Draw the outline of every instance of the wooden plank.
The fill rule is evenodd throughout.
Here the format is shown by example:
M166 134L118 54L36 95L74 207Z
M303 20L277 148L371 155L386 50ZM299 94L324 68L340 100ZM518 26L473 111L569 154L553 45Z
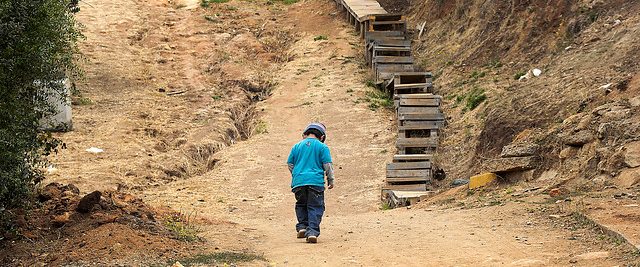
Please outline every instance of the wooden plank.
M440 99L436 98L400 98L400 106L411 106L432 107L439 107L440 105Z
M388 163L387 166L387 170L400 170L421 169L430 169L432 164L428 161L424 161L422 162L408 162L392 163Z
M375 51L383 51L402 52L412 52L411 47L392 46L374 46L373 49Z
M436 107L411 107L399 106L397 110L398 114L437 114L442 112Z
M423 75L427 77L428 78L432 78L433 76L431 72L400 72L395 75L402 76L407 76L418 75L422 76Z
M398 31L369 31L365 32L365 39L367 40L380 39L385 38L383 39L388 39L392 37L402 37L404 38L406 34L404 32Z
M394 162L398 162L417 161L432 161L433 157L433 155L429 154L405 154L401 155L394 155L393 160Z
M388 170L386 171L386 175L387 179L392 178L407 178L416 177L425 178L425 179L430 176L430 169L415 169L411 170Z
M382 187L383 190L406 191L425 191L427 190L426 186L427 182L423 184L407 184L399 185L389 184Z
M444 121L444 116L441 112L440 114L409 114L399 115L398 118L399 121L411 120L416 121Z
M400 94L398 95L399 99L438 99L442 99L442 96L438 95L431 94L427 93L422 93L424 94Z
M404 16L401 14L371 14L373 15L369 15L368 19L372 21L398 21L405 20Z
M408 121L403 125L398 127L399 132L400 131L413 130L435 130L439 129L443 127L443 123L442 122L430 121Z
M380 46L384 46L391 47L389 46L406 47L411 47L411 40L402 40L383 38L380 38L373 40L370 42L370 46L374 46L376 45Z
M410 56L409 57L405 56L377 56L373 58L373 62L375 63L382 64L413 64L414 60L414 58ZM398 86L397 84L396 87Z
M413 83L411 84L395 84L394 88L397 89L402 89L419 88L426 88L432 84L428 83ZM413 58L410 59L413 61ZM376 58L378 58L377 56Z
M390 177L385 180L388 183L407 183L411 182L416 183L425 183L431 179L428 177Z
M398 138L396 142L396 146L401 147L436 147L438 144L438 139L436 138Z
M370 22L373 25L399 25L406 24L406 21L401 20L397 21L376 21L378 20Z

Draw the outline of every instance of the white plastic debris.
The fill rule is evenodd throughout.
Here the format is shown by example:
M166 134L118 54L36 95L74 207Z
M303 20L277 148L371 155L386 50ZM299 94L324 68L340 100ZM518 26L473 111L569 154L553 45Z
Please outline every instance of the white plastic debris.
M540 76L542 73L543 72L539 69L536 68L532 70L533 75L536 77Z
M86 149L87 152L96 154L104 152L104 150L99 148L94 147L90 147L92 148Z
M56 172L57 172L58 169L52 165L49 165L47 168L47 172L48 174L52 174Z
M602 86L599 87L599 89L604 91L608 93L611 92L611 88L613 84L611 83L607 83L609 84L606 84Z
M621 24L621 20L617 19L616 19L613 24L613 28L614 27L618 25Z

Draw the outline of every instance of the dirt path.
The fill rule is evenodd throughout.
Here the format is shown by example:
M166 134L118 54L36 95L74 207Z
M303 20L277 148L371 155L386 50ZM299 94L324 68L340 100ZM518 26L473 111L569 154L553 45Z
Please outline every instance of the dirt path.
M295 46L296 59L285 66L278 75L280 84L272 97L260 105L264 110L263 119L268 126L268 133L255 136L220 153L221 164L212 172L196 178L166 185L146 194L147 201L168 204L175 208L189 207L206 216L222 218L238 223L247 236L229 239L216 233L215 229L206 230L218 244L241 243L262 253L274 264L295 266L310 265L348 265L363 266L390 265L432 266L441 265L478 266L507 265L522 266L567 265L574 256L594 250L588 243L570 240L571 232L554 228L534 213L529 213L524 205L512 205L466 210L378 210L379 187L384 179L383 167L393 152L391 114L381 111L371 111L362 100L366 88L363 82L366 76L358 65L357 47L348 45L359 41L345 24L325 14L314 14L313 10L326 10L316 1L292 8L289 17L306 19L298 21L303 37ZM302 129L309 121L322 120L328 127L328 144L332 150L336 166L337 188L326 193L327 210L319 245L310 245L294 238L293 197L289 190L290 179L285 163L290 148L300 137ZM614 261L594 259L587 261L578 261L578 265L604 264L615 265ZM313 41L318 34L328 34L329 41ZM326 32L312 27L317 24L325 25Z
M269 261L278 266L328 265L378 266L382 265L419 266L453 265L462 266L484 266L507 265L522 266L567 265L576 255L600 249L587 241L571 239L573 233L553 226L523 203L464 210L413 209L379 210L379 190L384 178L384 164L390 160L393 150L393 123L390 111L371 110L366 100L366 70L360 67L359 40L335 12L331 1L313 0L294 4L280 23L295 26L302 39L292 47L296 57L274 74L279 84L272 97L258 105L267 131L218 152L216 168L202 175L148 184L145 172L158 172L156 165L168 162L178 149L157 161L147 150L159 141L155 133L168 140L179 138L204 142L216 136L206 133L218 131L215 121L203 124L194 123L203 108L214 113L219 106L211 101L203 88L215 84L204 74L200 58L205 57L215 38L192 23L203 25L192 11L182 10L166 13L166 4L153 2L151 7L135 1L117 0L92 4L100 9L81 19L88 25L90 41L84 46L95 65L88 69L88 93L97 104L76 109L77 130L64 136L70 143L70 149L57 158L62 170L51 179L76 183L84 190L97 187L112 187L119 183L143 184L142 197L150 204L167 205L177 210L193 212L210 220L228 222L237 232L214 224L202 226L208 246L232 250L254 250L264 254ZM290 147L300 139L302 130L309 121L323 121L328 126L328 141L336 166L336 188L326 193L327 211L319 244L311 245L294 238L294 200L289 188L290 178L285 163ZM160 85L175 89L186 88L195 92L184 98L172 98L156 93ZM83 150L95 144L106 149L105 155L87 159ZM603 259L579 260L576 265L616 265L615 260ZM317 35L326 35L328 40L313 41ZM116 142L130 145L108 147ZM100 36L113 33L122 38ZM110 86L123 91L107 91Z

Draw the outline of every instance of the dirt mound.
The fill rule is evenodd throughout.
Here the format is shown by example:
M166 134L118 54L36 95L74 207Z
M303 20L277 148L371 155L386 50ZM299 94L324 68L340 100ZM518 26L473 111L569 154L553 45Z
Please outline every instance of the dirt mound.
M118 191L95 191L82 197L77 187L72 184L64 185L57 183L51 183L43 188L37 197L39 207L29 212L16 211L16 229L2 234L5 240L0 257L2 265L18 265L31 266L37 263L60 265L70 263L90 263L115 264L119 262L146 262L148 258L159 259L174 258L186 254L186 248L195 246L176 240L174 234L166 228L164 219L171 212L153 209L145 204L142 200L130 194Z

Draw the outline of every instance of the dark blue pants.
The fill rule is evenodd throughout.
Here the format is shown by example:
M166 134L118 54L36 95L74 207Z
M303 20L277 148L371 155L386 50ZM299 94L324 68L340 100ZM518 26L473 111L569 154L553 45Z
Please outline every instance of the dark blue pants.
M306 229L306 236L319 236L320 232L320 225L325 208L324 199L324 187L312 186L302 186L300 187L294 188L293 192L295 193L296 200L295 209L298 222L296 226L296 232L302 229Z

